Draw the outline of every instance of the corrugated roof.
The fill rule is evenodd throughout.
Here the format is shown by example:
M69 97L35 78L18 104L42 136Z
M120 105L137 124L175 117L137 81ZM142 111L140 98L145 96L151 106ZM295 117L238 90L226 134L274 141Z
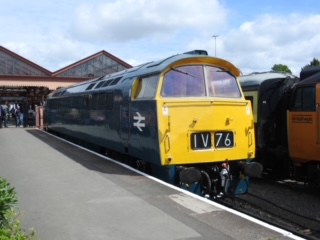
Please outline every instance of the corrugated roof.
M7 49L0 45L0 51L4 52L9 55L20 60L21 61L31 66L48 75L53 77L79 65L84 63L99 56L104 55L120 64L124 66L125 67L129 68L133 67L129 64L109 53L104 50L101 51L83 59L76 62L58 70L54 72L52 72L46 69L15 53Z
M0 45L0 51L1 51L25 63L42 72L48 75L52 75L52 72L38 65L23 57L7 49Z
M17 86L15 87L32 86L47 87L51 90L55 90L59 87L65 87L70 85L88 80L91 77L57 77L57 75L97 57L104 55L122 65L126 67L131 68L132 66L109 53L104 50L78 61L55 72L51 72L48 70L36 64L1 46L0 47L0 51L1 51L23 62L44 73L49 76L43 76L9 75L0 75L0 86Z
M56 76L63 73L64 72L69 70L70 69L87 62L92 59L96 58L102 55L104 55L127 68L131 68L133 67L129 64L125 62L111 54L103 50L99 52L83 59L76 62L52 73L52 76Z

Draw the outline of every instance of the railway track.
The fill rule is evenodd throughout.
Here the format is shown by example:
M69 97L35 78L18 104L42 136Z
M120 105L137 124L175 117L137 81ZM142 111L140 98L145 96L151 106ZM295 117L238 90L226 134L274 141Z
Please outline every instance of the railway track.
M247 195L242 195L232 198L226 198L218 201L221 203L236 210L291 232L306 239L319 240L320 238L320 212L319 207L320 193L302 187L297 183L295 187L290 180L288 185L283 182L275 182L263 179L255 179L250 182L250 191Z

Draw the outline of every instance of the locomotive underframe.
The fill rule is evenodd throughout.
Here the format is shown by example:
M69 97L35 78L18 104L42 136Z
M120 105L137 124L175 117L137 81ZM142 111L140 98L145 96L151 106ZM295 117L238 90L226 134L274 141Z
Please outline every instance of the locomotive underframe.
M183 165L162 166L154 164L145 160L135 158L125 153L118 152L96 144L53 130L48 130L50 133L105 156L125 164L140 171L160 179L164 181L199 195L212 199L223 197L226 195L239 195L247 192L249 181L248 172L246 172L246 167L251 165L251 163L239 161L225 161L210 163ZM255 169L255 172L260 172L260 169Z

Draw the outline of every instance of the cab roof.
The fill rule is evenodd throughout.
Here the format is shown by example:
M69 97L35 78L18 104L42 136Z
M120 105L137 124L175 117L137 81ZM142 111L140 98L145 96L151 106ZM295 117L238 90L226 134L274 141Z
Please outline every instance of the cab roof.
M289 78L294 79L298 78L294 75L290 74L286 72L271 71L269 72L255 72L247 75L243 75L239 77L239 79L241 86L251 86L255 85L256 86L261 85L264 81L272 79L280 79Z

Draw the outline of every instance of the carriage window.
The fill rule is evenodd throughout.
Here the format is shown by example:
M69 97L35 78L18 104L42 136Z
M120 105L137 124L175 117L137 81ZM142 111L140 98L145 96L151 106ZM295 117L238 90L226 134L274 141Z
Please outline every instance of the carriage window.
M294 95L293 102L292 111L315 111L316 106L315 99L315 87L313 86L309 86L307 87L303 87L297 88Z
M186 66L175 68L173 68L164 75L163 85L161 92L161 96L166 97L200 97L206 95L205 84L205 79L204 77L203 66Z
M139 99L144 98L154 98L156 93L158 82L159 76L157 75L153 75L155 76L150 76L139 79L139 80L135 96L135 98Z
M215 67L207 66L206 69L206 74L208 79L209 91L209 96L222 97L226 97L237 98L241 97L241 94L236 78L228 72L221 69Z

